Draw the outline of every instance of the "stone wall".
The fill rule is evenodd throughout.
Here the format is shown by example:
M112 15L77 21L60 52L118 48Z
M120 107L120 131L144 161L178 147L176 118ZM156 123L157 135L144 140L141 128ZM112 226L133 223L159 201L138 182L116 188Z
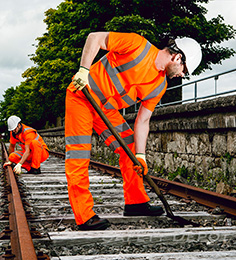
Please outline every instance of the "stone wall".
M236 95L231 96L222 97L205 101L159 108L154 111L150 124L150 132L147 143L146 153L149 166L160 171L170 172L174 172L182 168L187 169L189 173L196 174L200 174L205 178L214 178L219 175L226 177L232 184L236 184L236 179L235 175L236 171ZM64 129L61 127L52 129L39 131L48 145L50 149L62 152L64 152ZM93 146L92 155L96 158L102 158L106 161L114 157L113 153L108 149L98 137L94 133L93 138ZM133 126L136 114L131 114L124 116L133 129Z
M53 151L65 153L65 144L64 131L64 127L54 127L56 128L51 128L42 130L38 130L38 132L43 138L47 145L49 149Z

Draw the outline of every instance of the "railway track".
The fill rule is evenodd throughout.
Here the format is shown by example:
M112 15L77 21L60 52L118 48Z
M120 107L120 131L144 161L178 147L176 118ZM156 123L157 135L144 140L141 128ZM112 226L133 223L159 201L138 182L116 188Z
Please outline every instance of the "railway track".
M41 168L42 174L38 175L23 174L15 178L10 167L6 170L2 169L1 205L1 215L0 226L1 230L0 247L1 251L0 259L22 259L26 260L43 259L59 260L100 259L158 259L162 260L173 259L236 259L236 223L234 213L234 197L228 201L226 197L217 196L207 192L205 196L212 201L208 202L198 190L180 184L179 189L177 184L159 179L156 179L175 215L200 223L200 227L185 226L181 227L175 222L164 215L159 217L123 217L124 202L123 198L122 181L119 177L119 169L94 162L91 162L90 177L90 188L95 202L94 209L99 216L109 219L111 226L107 231L79 231L75 223L73 214L68 199L67 186L64 168L64 154L51 153L49 159L42 164ZM220 210L218 216L208 212L210 206L222 208L226 204L224 213ZM154 193L146 187L152 203L161 205L160 201ZM16 187L11 186L15 179L19 190L20 199L14 200L17 196ZM24 212L20 212L19 217L17 212L21 203ZM183 199L175 197L182 195ZM7 159L5 153L3 159ZM195 201L201 201L200 205ZM16 219L11 218L16 215ZM30 234L29 238L26 233Z

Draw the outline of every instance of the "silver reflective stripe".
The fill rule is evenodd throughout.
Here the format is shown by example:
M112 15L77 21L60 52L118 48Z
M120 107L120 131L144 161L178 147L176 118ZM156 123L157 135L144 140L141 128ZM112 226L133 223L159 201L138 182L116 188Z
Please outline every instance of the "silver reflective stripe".
M130 127L127 122L125 122L121 124L115 127L115 128L118 132L119 133L123 132L129 129L130 129ZM102 137L105 142L112 134L110 130L108 129L107 129L103 131L100 136ZM116 140L111 143L110 142L109 148L114 151L118 148L120 147L120 145L118 141ZM122 139L124 140L126 144L130 144L134 142L134 138L132 133L131 135L128 136Z
M110 149L114 151L121 146L117 140L116 140L112 142L109 146ZM127 145L130 144L132 144L134 142L134 138L133 134L124 138L123 139Z
M113 105L112 107L112 104L108 102L108 103L103 106L107 109L115 109Z
M118 132L119 133L123 132L129 129L130 129L130 127L127 122L125 122L121 124L115 127L115 128ZM110 130L108 129L104 130L100 135L103 139L104 141L111 136L112 136L112 134Z
M106 103L107 100L101 91L98 87L94 80L93 79L89 73L88 80L89 78L89 85L91 88L95 93L98 97L102 103L102 104Z
M31 129L35 130L32 128L25 128L23 132L23 133L28 130Z
M132 144L134 142L134 138L133 134L129 136L128 136L124 138L123 138L126 144L129 145L127 144Z
M115 127L118 132L122 132L127 130L131 128L130 127L127 122L125 122Z
M21 153L17 151L15 152L14 153L20 157L22 157L23 153Z
M107 138L108 138L113 134L109 131L111 130L106 129L108 130L104 130L100 135L103 139L105 142Z
M23 130L23 133L28 130L33 130L37 135L35 139L33 140L38 140L39 139L39 135L36 130L30 127L26 128ZM25 138L23 137L24 142L25 142Z
M117 69L119 72L123 72L135 66L143 60L147 54L151 47L151 43L149 42L147 42L145 47L143 51L142 51L140 55L133 60L117 67Z
M119 149L120 145L118 141L113 141L109 146L109 148L113 151L115 151L118 147Z
M31 128L25 128L23 131L23 134L26 130L33 129ZM25 142L25 140L24 136L22 137L24 142Z
M103 56L101 59L101 61L105 68L108 74L111 79L117 90L120 95L123 95L127 92L124 89L117 76L117 73L118 75L120 71L118 71L116 67L114 68L112 68L106 56Z
M147 54L151 47L151 46L150 42L147 42L145 47L141 54L133 60L117 67L113 68L111 66L106 56L101 57L101 61L105 68L108 74L115 86L121 96L125 94L126 92L123 87L117 76L120 72L123 72L130 69L135 66L142 61Z
M163 82L156 88L147 96L143 99L143 101L156 97L161 93L164 88L166 84L166 77L165 77Z
M90 159L90 150L71 150L66 152L66 158L64 159Z
M124 101L130 106L138 102L133 100L127 95L126 95L122 97L123 102Z
M88 136L69 136L65 138L65 141L66 145L70 145L83 144L90 144L91 142L91 137L90 135Z
M126 92L118 78L117 75L118 74L132 68L142 61L147 54L151 47L151 43L147 42L144 49L138 57L137 57L133 60L124 64L114 68L112 68L106 56L101 57L101 62L105 68L107 72L118 92L122 97ZM99 98L101 100L102 104L104 104L108 101L107 100L93 79L89 73L89 84L91 88L96 94ZM134 104L136 101L131 100L133 99L128 99L128 97L124 96L123 99L129 106ZM114 107L109 103L105 105L106 109L114 109Z

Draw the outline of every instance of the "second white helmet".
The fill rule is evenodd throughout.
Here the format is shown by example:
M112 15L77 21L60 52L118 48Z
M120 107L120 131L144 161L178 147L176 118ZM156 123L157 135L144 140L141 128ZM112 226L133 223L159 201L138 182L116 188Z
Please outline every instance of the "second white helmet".
M14 130L17 126L18 124L21 120L18 116L12 115L14 116L10 116L7 121L8 127L8 131L10 131Z
M184 53L186 60L186 65L189 74L192 74L194 70L198 67L201 61L202 57L202 52L200 44L195 40L191 38L185 37L181 38L177 38L175 41L178 48Z

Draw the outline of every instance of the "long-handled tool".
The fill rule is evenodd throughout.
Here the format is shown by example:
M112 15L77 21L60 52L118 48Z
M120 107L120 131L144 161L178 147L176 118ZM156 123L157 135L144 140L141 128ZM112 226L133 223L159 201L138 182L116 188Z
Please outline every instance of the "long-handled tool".
M113 126L108 119L102 110L98 105L94 99L89 92L86 86L82 89L83 93L104 122L108 128L112 133L121 146L130 158L134 164L139 166L143 169L142 165L131 151L127 145ZM149 185L151 186L162 202L165 208L167 216L173 220L178 222L181 226L187 225L191 225L195 227L199 227L199 224L190 221L183 218L179 216L174 216L174 215L170 207L165 198L158 187L148 174L147 174L143 176L145 177L144 178Z

